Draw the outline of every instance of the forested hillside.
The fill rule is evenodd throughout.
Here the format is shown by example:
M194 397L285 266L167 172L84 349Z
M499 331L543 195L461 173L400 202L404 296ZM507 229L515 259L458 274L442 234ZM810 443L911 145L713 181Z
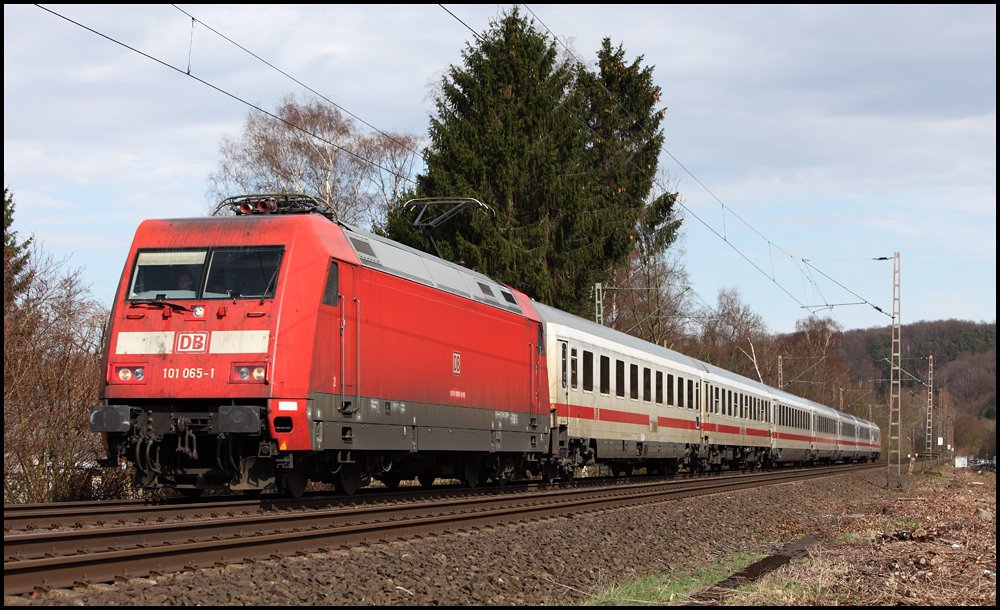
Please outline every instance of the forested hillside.
M954 440L960 450L991 457L996 451L996 324L954 320L920 321L902 327L902 368L912 376L926 382L930 355L934 356L935 407L944 410L954 426ZM839 347L843 361L849 363L853 380L859 384L874 380L880 397L884 397L888 388L890 345L890 328L884 327L843 332ZM903 378L904 397L908 396L915 409L926 405L926 386L904 373Z

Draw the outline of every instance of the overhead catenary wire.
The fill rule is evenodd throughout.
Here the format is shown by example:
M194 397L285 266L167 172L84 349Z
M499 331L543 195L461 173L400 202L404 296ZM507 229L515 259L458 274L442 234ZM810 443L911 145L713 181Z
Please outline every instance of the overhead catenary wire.
M391 140L419 157L423 157L423 153L415 150L391 134L380 129L295 77L221 32L177 5L172 3L173 7L185 15L191 18L193 24L198 23L228 42L294 82L361 123L383 136ZM191 65L191 58L189 51L188 73L190 75Z
M768 279L803 308L809 310L810 315L815 317L815 313L806 306L776 279L774 271L773 254L771 256L772 275L769 275L729 240L725 230L725 212L728 211L768 244L769 250L776 249L785 254L799 270L801 275L806 277L806 272L791 253L776 244L739 214L729 207L683 163L664 145L663 152L668 156L722 207L723 233L720 233L707 222L694 212L678 198L677 203L686 211L718 237ZM538 16L530 7L524 5L526 9L549 33L567 52L577 63L584 64L573 52ZM826 277L859 298L863 298L848 289L842 284L823 274ZM824 302L826 299L819 290L814 280L809 278ZM654 176L654 182L666 192L666 188ZM822 308L833 308L829 304ZM873 305L878 311L883 311Z
M343 146L338 144L282 118L210 82L125 43L46 7L36 4L37 7L51 14L109 41L194 80L214 90L297 130L329 145L359 160L407 182L416 185L415 181L409 177L400 174Z
M187 76L249 107L350 155L361 161L411 184L416 184L412 179L358 153L288 121L210 82L191 73L190 58L188 68L184 70L41 5L35 5L50 13L160 64ZM174 5L176 9L192 19L192 24L197 22L237 47L325 100L379 133L388 137L393 137L381 130L260 56L178 6ZM776 278L774 273L769 274L745 253L678 198L678 205L728 245L736 253L800 306L806 306ZM664 147L664 152L722 206L724 212L728 206L671 152ZM767 242L769 246L791 256L787 251L770 240L739 214L729 208L730 213ZM480 39L481 35L443 5L438 5ZM531 13L554 38L566 47L556 35L528 8ZM841 283L817 269L822 274L842 288L856 294ZM664 192L668 190L657 178L653 179ZM407 146L412 153L420 154ZM878 310L883 313L881 309L873 305Z

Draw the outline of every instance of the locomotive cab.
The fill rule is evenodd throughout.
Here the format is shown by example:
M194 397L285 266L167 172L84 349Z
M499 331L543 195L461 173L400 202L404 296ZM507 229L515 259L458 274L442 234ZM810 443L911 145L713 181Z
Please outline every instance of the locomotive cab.
M541 409L547 402L542 324L528 297L483 275L336 221L317 201L297 195L255 195L222 202L234 215L178 220L150 220L139 226L122 276L107 333L106 368L100 404L92 409L91 430L106 434L110 464L125 459L135 467L137 486L195 493L205 489L262 490L273 485L292 496L302 495L309 480L333 483L348 494L373 479L391 487L408 477L429 485L438 476L461 478L471 486L485 479L504 480L539 471L548 443L548 422Z
M300 347L311 348L317 311L302 304L320 302L328 277L327 264L317 265L308 244L317 245L316 233L332 225L327 219L237 212L238 216L146 221L138 228L118 290L108 328L101 402L91 413L91 430L106 433L109 465L125 458L135 466L135 485L148 488L171 487L191 494L206 489L260 490L281 481L281 473L294 471L292 450L309 448L307 408L309 369ZM297 484L303 488L305 479L299 474Z

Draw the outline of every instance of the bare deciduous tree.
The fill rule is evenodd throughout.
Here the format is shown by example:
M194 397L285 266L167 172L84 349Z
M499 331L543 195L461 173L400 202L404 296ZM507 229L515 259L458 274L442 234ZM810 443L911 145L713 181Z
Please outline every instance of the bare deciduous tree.
M62 262L55 261L35 247L27 260L25 288L9 301L5 300L4 323L4 502L40 502L93 497L92 476L97 473L94 462L101 453L100 438L89 431L89 407L97 403L99 382L102 376L101 349L108 311L93 299L81 282L78 271L66 271Z
M334 107L316 100L300 103L288 95L279 104L274 114L282 120L254 112L249 113L239 138L224 137L220 147L221 159L218 169L209 176L209 194L219 200L235 195L272 192L296 192L318 197L330 203L337 218L346 222L382 224L389 205L398 198L405 184L412 183L411 177L417 158L418 138L407 134L376 133L369 136L362 134L352 120L344 116Z
M638 252L632 254L626 264L614 272L614 284L604 295L606 323L613 328L659 345L670 347L682 338L689 329L692 307L686 271L676 252L672 252L673 256L662 256L646 260Z
M749 305L743 302L738 290L734 288L722 288L718 293L716 309L712 316L704 322L700 340L708 350L706 358L709 362L730 370L762 381L762 377L758 345L768 342L769 338L767 327L760 315L752 311Z

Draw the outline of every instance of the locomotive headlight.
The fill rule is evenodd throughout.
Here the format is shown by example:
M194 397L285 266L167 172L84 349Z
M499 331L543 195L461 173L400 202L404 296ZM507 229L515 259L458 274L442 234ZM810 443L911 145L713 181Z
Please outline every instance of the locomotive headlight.
M197 305L192 308L192 313L195 318L204 318L205 308L203 305Z
M144 383L144 366L130 365L119 366L114 366L114 373L111 379L112 382L133 384L138 383Z
M231 370L230 383L267 383L267 363L241 363L239 364L234 364Z

